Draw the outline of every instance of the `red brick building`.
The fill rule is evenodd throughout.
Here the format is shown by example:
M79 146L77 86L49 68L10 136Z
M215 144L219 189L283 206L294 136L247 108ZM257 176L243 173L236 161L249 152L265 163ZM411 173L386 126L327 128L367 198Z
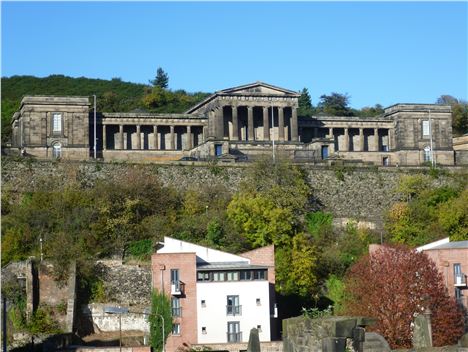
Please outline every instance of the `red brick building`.
M236 255L166 237L163 246L152 257L152 288L165 292L171 299L173 322L173 330L166 343L166 351L171 352L184 344L192 345L239 344L248 342L250 328L258 328L260 342L268 342L275 338L277 314L275 300L275 273L274 246L263 247L240 255Z

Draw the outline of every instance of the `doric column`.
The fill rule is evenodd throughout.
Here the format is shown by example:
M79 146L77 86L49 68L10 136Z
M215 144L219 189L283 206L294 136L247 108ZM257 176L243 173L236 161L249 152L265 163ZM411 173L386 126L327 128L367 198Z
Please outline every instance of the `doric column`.
M346 128L345 126L344 131L344 151L349 151L349 128Z
M279 133L278 135L279 141L283 141L285 140L284 131L284 111L282 107L278 107L278 113L279 119L278 117L279 123Z
M392 129L388 129L388 137L387 135L388 141L388 151L391 151L392 149L393 144L392 141Z
M364 151L365 147L364 130L365 129L361 128L359 130L359 147L360 151Z
M153 127L153 141L154 149L157 150L158 148L158 127L159 126L155 125Z
M291 140L294 141L298 141L298 124L297 113L297 109L296 107L292 107L292 113L290 126L291 130Z
M120 149L124 150L124 135L123 130L124 126L123 125L119 125L119 135Z
M374 128L374 145L375 151L379 151L380 150L379 145L379 141L378 128Z
M239 140L239 134L238 117L238 113L237 106L231 106L232 110L232 117L233 135L233 140Z
M330 127L329 130L328 138L333 138L333 127Z
M137 137L136 145L136 149L139 150L141 149L141 127L140 125L136 125L136 139Z
M216 132L215 134L217 139L223 139L224 137L224 122L223 107L219 107L216 111Z
M208 127L204 126L202 128L202 141L205 142L206 140L207 132L207 128Z
M250 106L247 107L248 115L248 139L249 141L253 141L255 139L254 136L254 129L253 112L253 108Z
M175 128L172 124L170 127L170 149L173 150L175 149Z
M266 141L270 140L270 128L269 124L268 107L263 107L263 140Z
M187 127L187 149L189 149L189 150L193 148L192 142L191 127L189 124Z
M103 124L102 127L102 149L104 150L108 149L106 147L107 142L106 133L106 125Z

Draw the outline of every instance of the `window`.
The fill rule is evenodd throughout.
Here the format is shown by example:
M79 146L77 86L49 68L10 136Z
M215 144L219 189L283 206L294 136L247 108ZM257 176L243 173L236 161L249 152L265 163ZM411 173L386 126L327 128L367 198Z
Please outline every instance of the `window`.
M429 120L423 120L422 123L422 136L428 138L430 135L430 125Z
M239 304L239 296L237 295L227 296L226 314L229 315L235 316L237 315L241 315L241 307Z
M61 144L59 143L57 143L52 146L52 154L53 158L57 159L61 157Z
M56 113L52 115L53 133L61 133L62 131L62 115L57 113Z
M172 325L172 334L175 335L180 335L180 330L181 332L180 325L179 323L176 323Z
M257 325L257 328L258 332L262 332L262 330L261 325Z
M252 280L252 272L250 271L241 271L240 276L240 280Z
M210 281L210 273L208 272L198 272L197 275L197 281Z
M202 327L202 334L207 334L206 327Z
M459 263L455 263L453 264L454 274L454 279L455 285L461 285L463 284L465 279L461 269L461 264Z
M178 283L179 281L179 269L171 269L171 283Z
M239 279L239 272L228 272L227 275L227 281L238 281Z
M176 297L172 297L171 300L172 316L175 317L180 317L181 315L180 299Z
M214 272L213 275L213 281L225 281L225 272Z
M389 164L389 157L383 157L382 162L383 166L388 166Z
M201 305L202 307L206 307L206 301L205 300L201 300Z
M424 157L423 155L424 162L430 162L432 161L432 157L431 148L428 146L427 145L424 149Z
M242 334L240 331L240 323L238 322L228 322L227 333L227 342L241 342L242 340Z
M261 305L261 300L262 299L258 298L256 300L256 305L259 306Z

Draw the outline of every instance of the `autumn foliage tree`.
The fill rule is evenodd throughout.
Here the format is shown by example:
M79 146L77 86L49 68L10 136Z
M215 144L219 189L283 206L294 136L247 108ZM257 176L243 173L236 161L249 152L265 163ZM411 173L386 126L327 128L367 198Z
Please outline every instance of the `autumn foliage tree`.
M375 317L378 321L374 329L385 337L392 348L410 348L412 343L412 334L411 327L415 314L422 313L425 308L429 308L432 312L433 346L441 346L455 344L464 331L463 316L454 299L449 297L441 276L434 263L426 254L400 246L393 247L385 246L364 257L351 267L346 276L345 281L347 293L345 301L345 314Z

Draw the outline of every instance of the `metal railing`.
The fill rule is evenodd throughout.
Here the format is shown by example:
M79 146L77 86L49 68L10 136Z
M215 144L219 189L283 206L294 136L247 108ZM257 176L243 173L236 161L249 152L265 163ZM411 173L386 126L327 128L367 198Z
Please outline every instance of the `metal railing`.
M229 333L228 331L227 336L227 342L242 342L242 332L233 333Z
M454 278L454 285L457 286L466 286L466 277L464 273L458 273L460 274L456 274Z
M238 316L242 315L242 306L240 305L227 305L226 308L226 314L229 315L234 316Z
M180 280L178 281L171 282L171 294L174 295L180 295L184 294L184 292L185 284L181 281Z

